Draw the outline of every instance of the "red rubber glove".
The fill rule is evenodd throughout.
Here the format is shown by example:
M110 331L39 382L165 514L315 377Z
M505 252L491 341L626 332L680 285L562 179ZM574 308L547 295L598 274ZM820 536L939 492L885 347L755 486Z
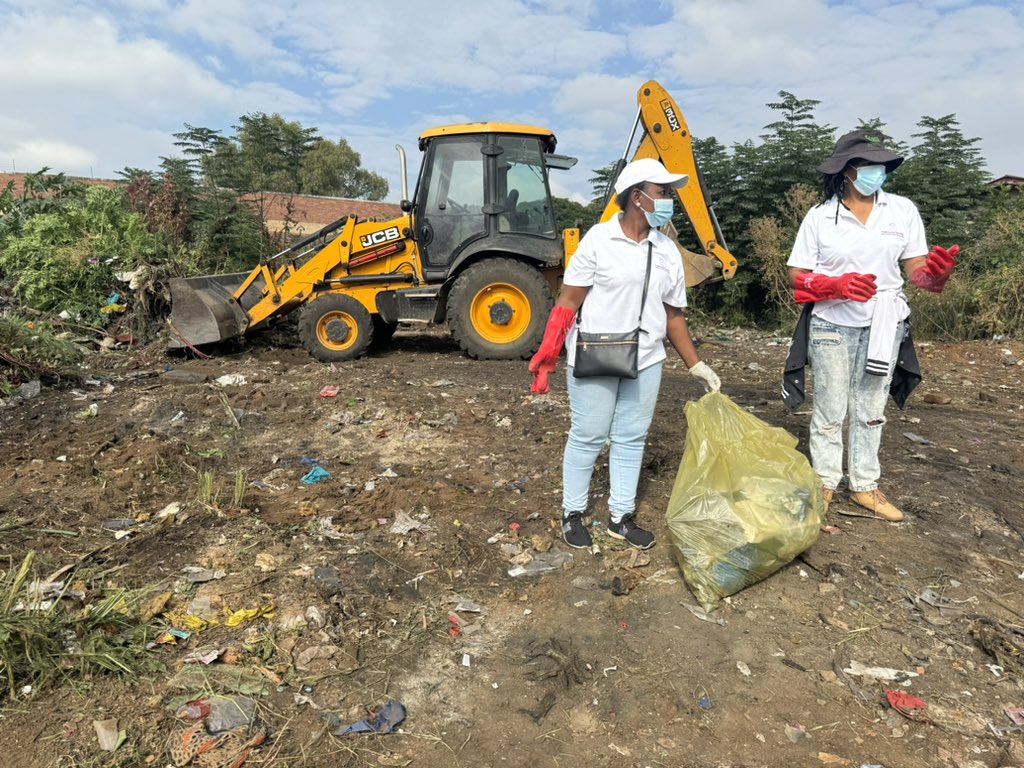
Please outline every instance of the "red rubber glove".
M848 273L838 277L833 277L815 273L802 273L794 280L794 296L797 304L803 304L826 300L843 299L864 303L876 294L875 274Z
M547 394L549 390L548 376L554 371L567 335L576 319L576 313L568 308L556 305L552 310L545 330L545 334L540 348L530 361L529 370L534 376L534 380L531 386L531 391L535 394Z
M959 250L959 245L954 245L947 250L935 245L929 254L925 265L919 268L910 275L910 280L921 289L934 293L941 293L954 268Z

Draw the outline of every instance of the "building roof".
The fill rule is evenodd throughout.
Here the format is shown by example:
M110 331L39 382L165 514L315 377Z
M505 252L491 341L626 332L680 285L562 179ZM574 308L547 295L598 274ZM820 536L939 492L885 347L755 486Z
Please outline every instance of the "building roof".
M988 185L993 186L999 185L1024 186L1024 177L1012 175L1003 175L989 182Z

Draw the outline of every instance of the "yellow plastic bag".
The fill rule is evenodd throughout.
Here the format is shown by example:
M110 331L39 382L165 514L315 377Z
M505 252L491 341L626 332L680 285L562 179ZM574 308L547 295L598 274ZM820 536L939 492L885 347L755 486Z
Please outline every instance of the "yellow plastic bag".
M712 392L685 407L688 429L685 448L667 511L668 527L688 586L706 611L717 607L719 600L769 576L815 542L824 513L821 481L804 456L796 450L797 439L782 428L773 427L740 408L724 394Z

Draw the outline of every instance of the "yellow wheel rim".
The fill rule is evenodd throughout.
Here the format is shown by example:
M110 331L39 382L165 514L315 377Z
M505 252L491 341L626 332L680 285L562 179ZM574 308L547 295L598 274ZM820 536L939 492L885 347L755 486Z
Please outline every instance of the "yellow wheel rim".
M493 283L480 290L472 299L470 307L470 316L473 328L485 341L495 344L506 344L514 342L526 332L531 320L530 304L526 295L516 286L505 283Z
M358 340L358 326L354 318L347 313L339 311L332 311L321 316L317 322L316 333L318 343L323 347L332 351L339 352L352 348Z

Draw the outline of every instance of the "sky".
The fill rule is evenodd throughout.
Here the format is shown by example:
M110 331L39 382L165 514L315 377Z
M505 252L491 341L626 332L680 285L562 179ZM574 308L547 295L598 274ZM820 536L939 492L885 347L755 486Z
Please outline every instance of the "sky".
M589 177L622 154L635 113L637 88L656 79L675 97L694 136L731 144L758 138L780 114L767 107L783 89L802 99L819 99L814 117L844 133L863 119L882 118L888 133L912 146L920 117L955 114L966 137L974 137L991 175L1024 175L1024 158L1019 149L1024 119L1024 4L1016 0L830 0L395 0L0 0L0 171L35 172L44 166L73 175L111 179L126 166L157 170L162 156L179 156L172 134L190 124L231 134L239 116L252 113L280 114L334 141L343 138L361 155L363 166L389 179L388 201L401 199L397 143L408 152L410 185L419 171L418 135L433 126L487 119L543 126L556 132L559 153L580 158L576 169L552 173L552 192L584 202L590 195Z

